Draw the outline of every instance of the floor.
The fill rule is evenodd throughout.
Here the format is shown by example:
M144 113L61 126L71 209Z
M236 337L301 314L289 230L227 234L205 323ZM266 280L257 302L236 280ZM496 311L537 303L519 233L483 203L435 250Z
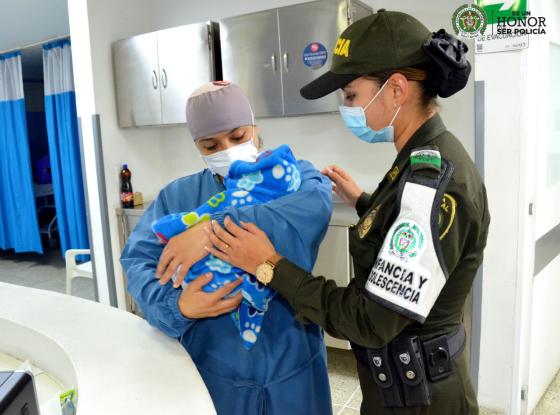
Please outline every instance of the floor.
M359 415L359 410L362 398L357 375L355 358L351 351L328 348L328 365L331 389L331 396L333 404L333 415Z
M13 251L4 251L0 250L0 282L4 282L9 283L64 293L66 284L65 269L65 262L61 254L60 250L48 250L42 255L34 253L15 254ZM91 300L95 300L93 285L93 280L79 277L73 280L72 287L72 294L76 296Z
M65 264L59 251L47 251L44 255L32 254L15 254L9 251L0 251L0 282L4 282L59 292L65 292ZM331 384L331 394L333 403L334 415L359 415L359 409L362 397L357 376L355 360L351 351L342 350L329 348L328 356L329 373ZM560 372L553 381L532 415L560 415L560 410ZM72 294L90 300L94 300L94 294L92 280L84 278L76 278L73 283ZM505 414L488 409L481 408L481 415L505 415Z
M362 397L357 378L356 365L352 352L343 350L328 348L328 364L334 415L359 415L359 410ZM560 371L555 378L545 393L543 397L531 415L560 415ZM481 407L480 415L507 415L503 412Z

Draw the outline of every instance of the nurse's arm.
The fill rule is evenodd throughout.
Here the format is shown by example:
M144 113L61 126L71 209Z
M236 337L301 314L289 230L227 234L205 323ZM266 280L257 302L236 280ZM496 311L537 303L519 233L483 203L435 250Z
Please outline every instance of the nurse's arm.
M267 234L278 252L296 263L302 268L309 271L313 268L318 252L319 245L325 235L332 211L332 186L328 178L315 169L312 164L304 160L298 161L302 182L298 191L260 205L247 206L238 208L229 207L213 215L214 219L223 225L224 216L230 216L237 224L241 221L254 223Z
M156 267L163 248L151 229L151 225L154 220L169 213L165 201L163 191L147 210L134 230L129 237L126 245L121 256L121 263L127 275L128 283L128 290L135 299L149 322L160 329L169 336L178 338L188 330L196 321L184 317L180 311L178 301L183 290L174 288L171 284L161 285L156 276Z

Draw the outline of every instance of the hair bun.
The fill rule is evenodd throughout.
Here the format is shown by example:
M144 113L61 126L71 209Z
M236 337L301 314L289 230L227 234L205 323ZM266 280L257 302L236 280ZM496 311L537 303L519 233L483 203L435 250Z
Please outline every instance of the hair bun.
M466 58L466 52L469 50L466 44L450 34L446 33L444 29L440 29L439 31L432 34L432 38L425 43L422 47L434 65L433 70L427 80L426 85L428 92L443 98L448 97L461 90L466 86L471 69L470 63Z

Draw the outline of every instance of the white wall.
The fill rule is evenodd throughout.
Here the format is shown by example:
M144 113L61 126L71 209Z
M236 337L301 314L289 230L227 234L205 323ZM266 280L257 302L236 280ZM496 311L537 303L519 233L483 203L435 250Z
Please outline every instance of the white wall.
M111 53L111 43L121 38L179 25L236 15L297 3L293 1L279 0L231 2L213 0L204 2L169 0L159 2L128 0L89 0L87 4L92 66L91 70L94 88L94 104L89 110L100 114L101 120L108 204L109 204L111 236L119 302L124 307L124 290L118 258L120 254L119 250L116 218L113 214L114 208L118 206L118 168L124 162L128 162L133 174L133 185L136 191L143 191L145 200L152 198L160 188L173 179L200 169L203 165L194 147L186 126L137 129L121 129L117 126ZM257 120L266 145L272 147L282 143L290 143L299 157L309 159L319 167L332 163L336 163L349 170L365 188L373 190L389 167L395 155L394 146L384 144L373 147L360 142L347 132L340 121L338 114L322 114L313 116ZM472 105L473 97L472 81L463 98L465 111L450 111L447 103L442 102L442 113L450 129L463 139L468 150L472 154L474 150ZM417 6L411 1L401 0L392 8L412 12L434 30L444 26L449 29L449 17L456 6L440 1L439 8L433 4L431 10ZM74 51L78 49L77 40L73 35ZM450 104L459 98L450 98Z

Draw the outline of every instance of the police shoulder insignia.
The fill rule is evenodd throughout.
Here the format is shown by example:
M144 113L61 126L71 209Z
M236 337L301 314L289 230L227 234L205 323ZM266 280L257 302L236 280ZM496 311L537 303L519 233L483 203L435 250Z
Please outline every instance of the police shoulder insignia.
M456 200L450 195L446 193L444 193L440 207L438 222L438 226L440 234L439 240L443 240L448 233L454 221L457 204Z
M441 156L438 147L434 146L427 146L414 149L411 153L410 159L412 171L427 169L434 170L440 173L441 169Z
M398 165L395 165L387 174L387 179L392 182L394 182L399 175L400 171L400 169Z
M358 227L358 233L360 238L363 239L369 232L374 224L375 218L379 209L380 205L376 206L371 212L367 214L359 224Z

